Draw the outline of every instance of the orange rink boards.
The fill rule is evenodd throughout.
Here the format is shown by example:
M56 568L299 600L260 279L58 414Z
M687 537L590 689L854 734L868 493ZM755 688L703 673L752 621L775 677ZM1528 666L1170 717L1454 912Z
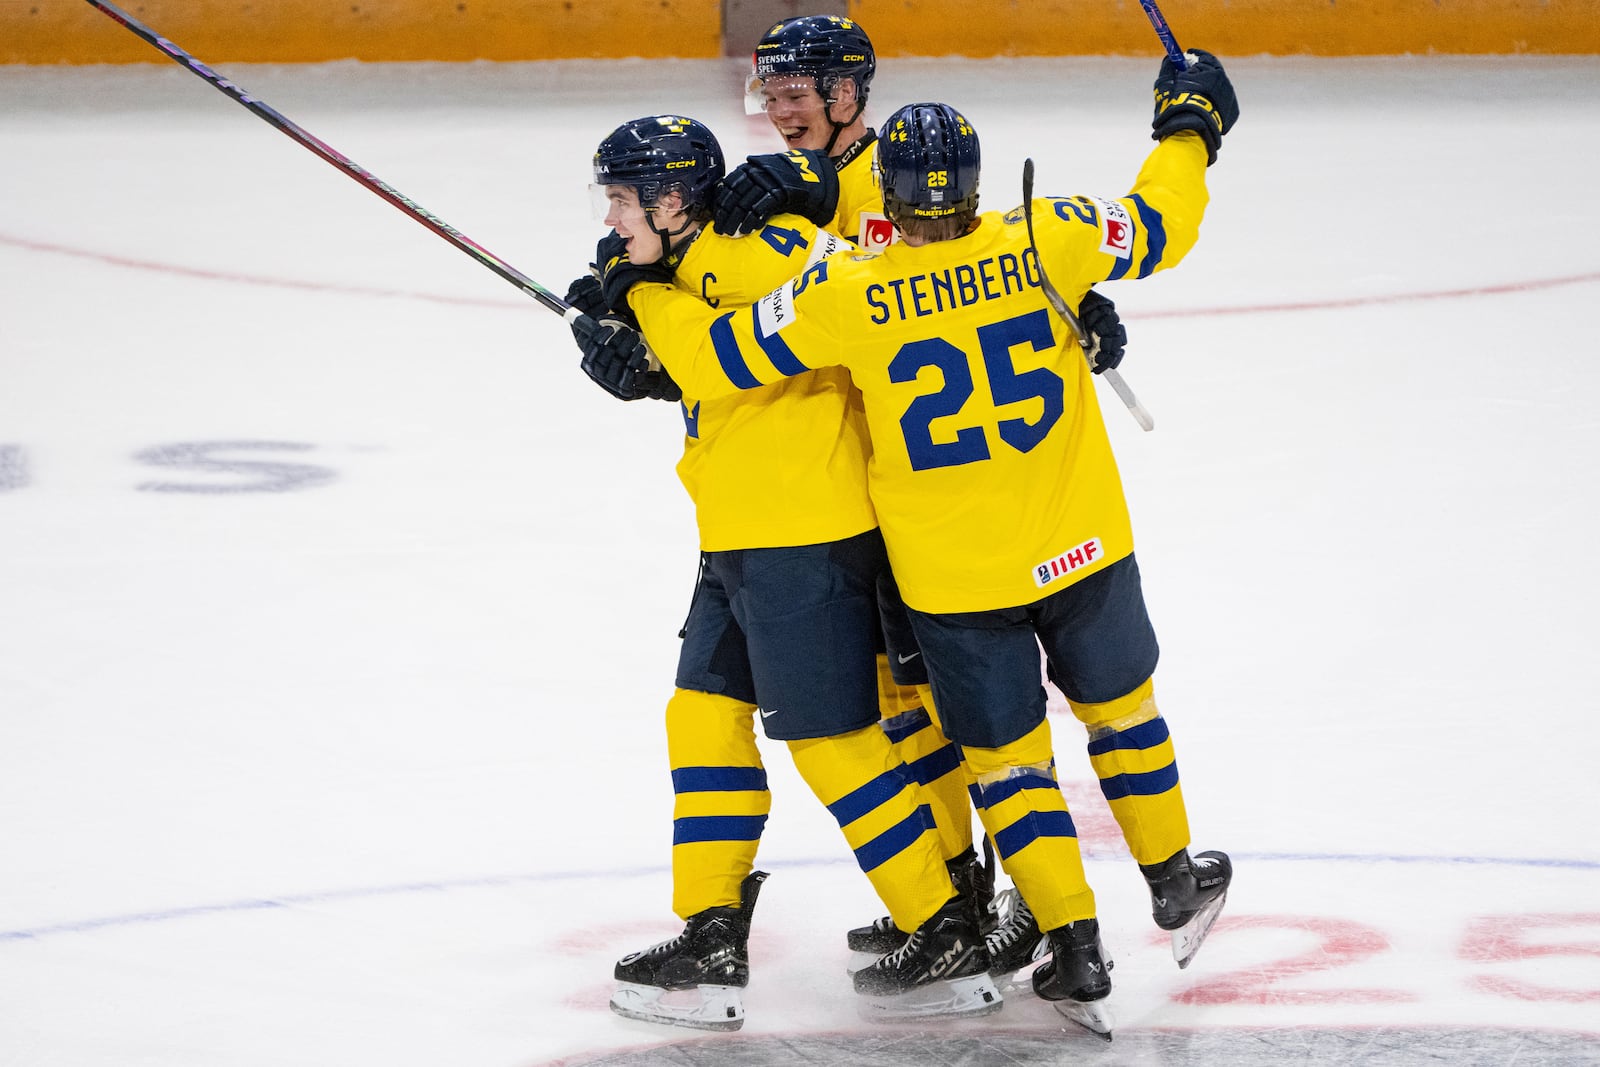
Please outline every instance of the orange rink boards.
M802 7L784 0L404 0L121 0L126 13L209 61L245 62L541 60L584 58L704 58L745 52L748 42L722 40L733 7L779 17L816 11L846 12L862 22L883 56L1160 55L1159 44L1137 0L869 0ZM1161 7L1180 40L1225 55L1600 54L1600 0L1170 0ZM160 56L85 0L0 0L0 63L26 64L162 62Z

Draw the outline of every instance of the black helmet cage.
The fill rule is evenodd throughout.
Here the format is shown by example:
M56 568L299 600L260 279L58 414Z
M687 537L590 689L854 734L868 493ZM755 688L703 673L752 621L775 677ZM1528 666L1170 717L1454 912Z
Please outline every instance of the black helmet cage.
M877 163L885 208L890 217L936 219L977 210L981 157L976 131L960 113L942 103L917 103L899 109L883 126L877 141Z

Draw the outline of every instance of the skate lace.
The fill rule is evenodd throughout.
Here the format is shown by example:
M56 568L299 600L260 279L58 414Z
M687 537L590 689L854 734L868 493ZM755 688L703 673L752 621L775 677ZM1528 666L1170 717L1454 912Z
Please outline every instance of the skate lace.
M687 928L684 932L662 942L656 944L639 955L648 956L663 954L675 950L682 945L688 934Z
M898 968L919 951L925 937L920 929L911 934L899 948L889 953L880 960L878 966L885 968Z
M1031 911L1019 896L1011 915L1005 923L997 927L985 937L985 946L991 956L998 956L1030 934L1034 923Z

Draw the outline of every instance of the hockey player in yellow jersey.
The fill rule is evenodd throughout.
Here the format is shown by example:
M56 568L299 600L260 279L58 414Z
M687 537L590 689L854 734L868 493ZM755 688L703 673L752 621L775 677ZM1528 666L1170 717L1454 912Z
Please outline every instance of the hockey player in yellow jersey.
M814 15L778 21L757 42L745 88L745 108L749 114L765 114L788 148L817 151L833 160L842 188L831 229L865 250L877 250L893 240L893 228L886 217L873 168L874 131L866 124L865 109L876 66L875 50L867 34L856 20L836 15ZM736 233L720 210L716 217L719 231ZM736 201L740 192L735 179L733 193Z
M786 146L826 154L836 167L842 192L830 228L866 251L882 250L894 240L894 228L885 214L875 164L876 134L866 122L865 110L876 69L875 48L860 22L828 13L781 20L768 29L756 45L745 87L746 112L765 115ZM953 869L975 862L967 784L927 697L927 671L919 658L906 661L880 659L885 726L915 774L928 790ZM776 208L792 201L792 171L779 156L757 156L730 173L712 206L718 232L736 234L757 230ZM991 851L989 864L971 879L988 902L986 928L992 975L1009 984L1009 975L1032 963L1041 935L1026 904L1013 889L994 895ZM1127 338L1111 301L1090 290L1077 310L1082 326L1103 358L1113 363L1120 358ZM848 932L848 946L859 951L888 951L905 938L888 916ZM901 644L914 644L914 638L901 637Z
M977 214L978 137L963 115L943 103L903 107L882 127L877 150L886 210L903 237L880 254L845 255L821 262L750 307L709 309L662 284L618 285L670 372L685 387L707 397L760 388L821 366L846 366L863 396L874 445L868 484L947 732L961 747L980 816L1008 872L1047 933L1052 957L1031 976L1035 990L1089 1028L1109 1034L1109 969L1070 814L1059 788L1036 662L1042 644L1050 674L1088 730L1090 760L1150 888L1154 920L1173 935L1174 955L1186 966L1222 905L1233 870L1225 853L1189 854L1190 833L1169 732L1152 696L1157 647L1140 586L1130 521L1087 362L1044 292L1047 277L1071 305L1096 281L1141 278L1176 264L1193 246L1208 198L1204 175L1239 111L1231 84L1216 57L1197 51L1183 70L1165 59L1156 82L1155 147L1125 197L1042 198L1009 213Z
M679 476L694 502L702 550L702 574L685 627L674 694L667 707L667 736L674 791L674 909L687 921L683 935L618 962L612 1008L628 1017L716 1029L736 1029L744 1019L738 991L748 981L747 942L751 912L764 874L751 870L770 799L752 727L758 707L767 737L785 743L802 777L835 817L858 862L896 922L948 953L949 970L896 971L889 981L856 983L870 1010L887 1016L983 1014L1001 1006L987 964L975 900L952 881L933 813L879 725L878 670L873 651L881 592L893 584L865 481L869 442L858 395L840 367L735 395L680 397L687 425ZM664 114L626 122L602 142L595 156L595 187L613 231L597 246L596 259L610 285L622 278L668 276L688 297L713 305L745 303L847 244L800 215L780 214L749 238L725 238L708 226L711 197L724 170L720 148L710 131L692 119ZM630 333L613 321L584 343L584 370L623 399L678 393L641 348L614 343ZM787 163L819 188L801 197L816 217L829 218L838 187L825 158L796 152ZM580 278L567 299L605 316L609 295ZM699 987L702 1002L685 1007L661 996L669 990Z
M836 15L817 15L779 21L757 42L746 87L746 111L766 115L791 151L814 153L831 163L838 180L837 206L826 228L848 237L857 248L878 248L889 243L893 231L883 210L873 166L874 132L865 124L865 108L876 66L874 47L856 21ZM879 652L880 699L884 728L912 774L924 788L940 829L947 863L983 905L986 932L992 932L998 920L993 908L993 865L980 862L973 844L971 805L955 748L943 734L932 711L926 673L909 632L895 637L909 652ZM795 204L795 171L782 155L753 156L729 174L711 205L716 231L730 235L759 232L775 209ZM887 915L846 933L850 949L880 955L900 946L906 936ZM905 619L904 611L889 611L886 625Z

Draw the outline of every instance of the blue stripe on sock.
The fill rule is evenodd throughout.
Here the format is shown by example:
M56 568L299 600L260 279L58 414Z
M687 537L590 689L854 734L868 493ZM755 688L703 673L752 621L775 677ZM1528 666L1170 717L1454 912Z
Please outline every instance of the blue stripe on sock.
M918 783L925 786L937 781L960 766L959 752L954 744L947 744L939 749L911 762L908 767Z
M907 772L898 766L891 770L879 775L862 786L829 805L828 809L842 828L896 796L908 785Z
M931 717L924 709L917 709L901 713L890 720L884 720L881 725L886 735L892 743L898 744L924 729L932 725Z
M765 815L744 816L711 816L678 818L674 820L673 844L725 841L754 841L760 839L767 819Z
M1175 762L1153 771L1133 774L1120 774L1100 781L1101 790L1108 802L1130 796L1155 796L1167 792L1179 784L1179 775Z
M868 873L903 851L921 837L923 833L937 830L931 809L928 805L921 805L911 815L855 850L855 855L861 870Z
M1012 774L997 781L981 784L974 787L974 802L976 806L987 808L994 807L1025 789L1045 789L1058 790L1058 786L1053 776L1030 771L1022 774Z
M766 791L768 787L766 771L761 767L725 766L699 766L679 768L671 772L674 794L704 792Z
M1067 811L1034 811L1026 814L1020 819L993 836L995 847L999 856L1003 859L1011 856L1036 840L1047 837L1077 838L1076 827Z
M1164 719L1158 717L1123 731L1112 731L1089 742L1087 748L1090 756L1098 756L1114 750L1141 750L1153 748L1169 739L1170 733Z

